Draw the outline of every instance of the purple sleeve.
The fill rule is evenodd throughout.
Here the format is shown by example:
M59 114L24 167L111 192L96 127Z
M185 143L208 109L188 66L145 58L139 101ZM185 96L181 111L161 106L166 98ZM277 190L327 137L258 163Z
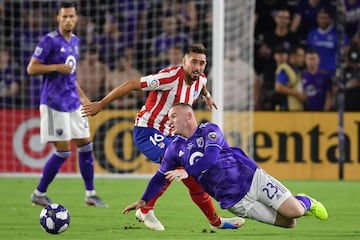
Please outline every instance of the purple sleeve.
M176 151L176 143L175 145L173 141L167 148L165 151L163 159L161 163L158 171L163 174L168 171L176 169L177 167L181 165L178 161L176 153L179 151Z
M159 194L163 187L168 181L163 174L158 171L150 180L144 193L141 199L147 202L154 198L155 196Z
M194 175L208 169L210 167L214 164L215 164L220 152L220 148L218 146L214 145L210 146L207 146L204 153L203 157L197 161L192 165L188 168L185 170L187 171L189 175Z
M46 36L42 38L40 42L35 49L35 50L32 56L33 57L37 59L41 62L44 63L49 54L51 50L52 42L50 37Z
M141 199L147 202L155 197L162 189L164 185L168 183L168 181L165 177L164 173L170 170L174 170L179 165L176 160L176 155L172 154L174 152L174 144L170 144L166 150L164 156L164 157L159 168L157 172L151 179L149 182L147 187Z

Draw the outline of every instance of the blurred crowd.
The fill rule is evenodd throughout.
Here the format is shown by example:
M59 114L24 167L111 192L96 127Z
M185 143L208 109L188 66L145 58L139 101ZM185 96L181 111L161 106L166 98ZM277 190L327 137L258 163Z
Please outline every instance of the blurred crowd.
M360 90L359 66L360 0L343 0L344 8L336 7L337 1L327 0L303 0L291 1L273 0L264 0L256 2L255 37L256 41L254 65L258 83L256 89L260 97L256 103L256 109L263 110L316 111L327 111L336 110L340 107L337 96L345 93L345 111L356 111L360 110L359 96Z
M360 111L360 23L360 0L343 0L345 8L341 10L342 18L337 20L336 0L256 0L254 28L254 63L249 63L239 58L242 46L228 46L225 50L224 75L228 80L224 86L227 90L225 109L243 110L252 107L256 110L311 111L335 111L339 107L337 97L341 93L345 93L345 111ZM81 40L81 58L77 65L79 83L91 100L97 100L124 81L157 71L167 66L180 64L184 50L192 42L202 42L208 50L208 66L206 71L211 83L211 60L212 10L211 1L205 0L100 0L77 0L79 19L75 33ZM15 107L38 108L42 78L38 76L28 76L25 70L32 54L41 37L57 27L55 17L58 0L24 0L0 0L0 30L2 38L0 44L0 86L1 106L8 108ZM135 93L115 102L110 107L117 108L137 108L142 105L144 97L139 93ZM254 79L254 86L243 87L245 77ZM255 94L237 94L239 87ZM243 101L252 104L239 108L237 102ZM336 23L342 20L344 24L341 30ZM243 72L238 74L231 69L236 69ZM344 34L340 36L339 31L343 30Z

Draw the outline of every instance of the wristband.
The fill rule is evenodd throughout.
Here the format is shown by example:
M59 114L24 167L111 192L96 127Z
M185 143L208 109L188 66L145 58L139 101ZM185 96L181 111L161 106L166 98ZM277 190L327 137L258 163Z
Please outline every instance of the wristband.
M206 98L210 98L211 96L210 92L208 91L206 95L203 96Z

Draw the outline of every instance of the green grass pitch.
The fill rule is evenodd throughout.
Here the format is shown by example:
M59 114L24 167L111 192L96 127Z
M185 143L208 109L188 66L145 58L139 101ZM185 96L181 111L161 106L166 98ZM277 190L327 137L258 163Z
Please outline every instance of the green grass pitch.
M140 198L149 179L96 178L97 192L111 208L101 209L85 206L83 184L81 178L56 178L49 189L49 196L55 202L62 204L69 210L71 217L70 229L59 235L51 235L45 232L40 228L39 221L40 207L31 205L29 197L32 191L38 182L38 178L15 178L1 177L0 182L1 199L0 204L0 239L27 239L84 239L88 240L119 239L161 240L186 239L204 240L213 239L271 240L304 239L314 240L321 239L325 240L338 239L360 239L360 182L354 181L282 181L293 193L302 192L307 193L322 201L329 211L329 221L319 221L313 217L304 217L298 220L298 225L292 229L284 229L264 224L247 219L245 225L237 230L224 230L211 232L207 221L198 208L192 203L184 185L180 183L173 183L168 190L158 201L156 211L157 216L165 226L166 230L162 232L149 231L143 224L136 221L132 211L128 216L121 213L123 208ZM233 216L229 212L219 209L219 213L223 216Z

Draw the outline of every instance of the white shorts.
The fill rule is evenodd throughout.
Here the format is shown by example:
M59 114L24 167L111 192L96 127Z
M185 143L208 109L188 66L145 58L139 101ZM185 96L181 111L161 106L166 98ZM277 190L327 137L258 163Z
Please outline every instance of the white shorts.
M263 170L259 168L255 172L250 189L243 199L242 199L232 207L228 209L231 212L236 215L241 217L245 217L274 225L277 213L277 210L286 199L292 195L290 191L282 184L276 179L268 174Z
M40 125L41 143L60 141L69 141L73 139L82 139L90 137L90 131L88 121L88 119L81 116L81 107L73 112L60 112L53 109L46 105L42 104L40 106L40 114L41 120Z

